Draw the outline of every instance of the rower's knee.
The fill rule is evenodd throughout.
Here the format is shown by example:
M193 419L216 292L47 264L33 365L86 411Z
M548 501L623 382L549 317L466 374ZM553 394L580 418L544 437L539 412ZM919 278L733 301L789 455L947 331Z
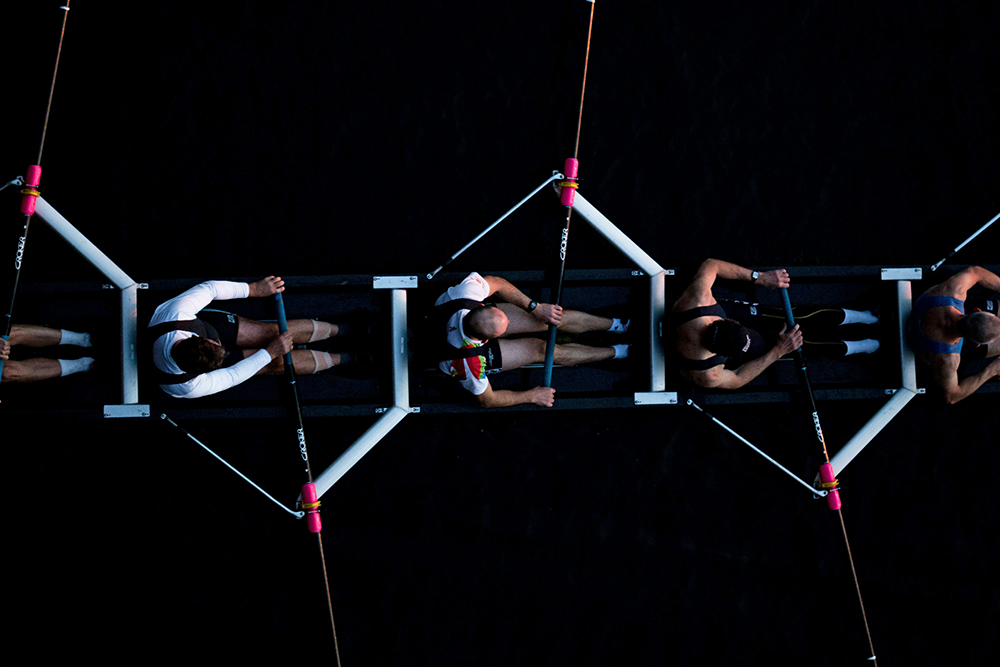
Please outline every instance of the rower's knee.
M542 363L545 359L547 343L544 340L536 338L528 338L522 340L530 341L528 347L531 357L531 361L528 363ZM556 344L556 350L558 350L560 346Z
M553 360L556 365L571 365L568 359L569 353L569 349L563 344L556 344L554 349Z
M27 381L29 377L23 362L7 360L3 362L1 382L23 382Z
M263 322L249 319L238 316L237 345L244 348L263 348L280 335L278 324L273 322Z

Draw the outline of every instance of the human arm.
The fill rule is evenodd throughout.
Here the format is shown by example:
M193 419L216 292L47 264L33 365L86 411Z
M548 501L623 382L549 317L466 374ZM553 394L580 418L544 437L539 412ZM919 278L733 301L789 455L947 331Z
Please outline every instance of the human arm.
M977 284L1000 293L1000 277L988 270L978 266L970 266L940 284L928 289L926 293L930 295L952 296L961 300L965 300L968 290Z
M507 280L496 276L487 276L483 278L489 286L490 295L497 294L505 301L529 312L534 318L543 323L558 326L562 320L563 308L557 304L540 303L532 310L528 310L533 300L524 294Z
M960 354L936 354L933 363L934 379L944 392L944 397L947 404L952 405L971 395L992 378L1000 376L1000 357L993 360L984 370L960 380L958 376L958 370L960 359Z
M217 369L197 376L187 382L173 385L160 385L167 394L182 398L196 398L215 394L240 384L261 371L273 360L290 351L293 347L292 334L285 331L264 348L229 367Z
M699 267L691 283L682 294L674 306L674 310L678 312L698 307L712 305L716 303L711 291L717 279L747 281L773 289L788 287L790 283L789 275L785 269L779 269L759 273L758 278L755 282L753 276L754 271L732 263L714 259L706 259Z
M215 300L228 300L249 297L249 284L240 282L218 281L205 281L189 289L180 295L162 304L155 311L148 326L154 326L163 322L195 319L198 313Z
M164 384L160 387L170 395L181 398L197 398L218 393L242 383L256 374L269 364L272 358L268 350L262 349L230 367L217 369L197 376L187 382L170 385Z
M549 407L553 406L555 389L547 387L537 387L525 391L503 390L494 390L488 385L486 391L475 396L480 405L487 408L504 407L530 403L544 407Z
M775 346L762 356L745 363L735 370L728 370L721 365L692 375L692 380L701 387L732 390L741 388L757 377L768 367L782 357L801 347L803 338L797 324L791 331L787 331L787 326L779 333L778 340Z
M285 331L266 346L265 350L269 353L271 360L275 359L286 354L291 351L294 345L293 340L293 333Z

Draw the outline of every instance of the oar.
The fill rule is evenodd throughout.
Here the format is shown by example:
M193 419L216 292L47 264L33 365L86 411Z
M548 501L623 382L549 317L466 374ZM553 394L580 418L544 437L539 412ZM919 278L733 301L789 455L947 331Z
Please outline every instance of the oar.
M826 461L819 469L821 487L829 492L826 496L828 507L837 511L853 577L871 654L868 660L877 665L876 658L859 583L846 530L836 478L830 461L811 386L804 357L800 349L795 350L795 357L804 389L809 399L816 436L821 446ZM787 288L781 288L781 292L787 325L790 330L795 324Z
M301 456L305 464L307 483L302 486L302 509L306 511L308 530L316 534L320 553L335 647L337 664L341 665L329 583L321 532L322 526L319 511L320 503L316 492L308 456L303 420L291 350L284 355L285 372L289 382L294 399L294 404L297 421L297 429L296 434ZM288 331L286 314L282 295L280 291L275 294L279 330L282 334Z
M13 313L21 272L30 223L35 209L36 200L40 193L37 188L40 182L41 170L40 166L45 140L63 42L68 15L70 0L66 0L65 6L59 7L64 10L62 25L42 131L38 154L34 165L29 166L25 177L20 210L25 217L23 229L19 239L14 263L15 271L10 301L7 309L3 331L0 337L9 342ZM0 374L2 374L4 360L0 359Z
M579 145L582 123L582 116L594 10L595 4L594 0L588 0L591 5L579 107L577 129L573 157L565 160L564 169L565 181L561 182L561 203L566 209L565 223L560 238L560 247L559 252L560 262L557 284L553 304L560 305L564 280L566 255L573 203L578 182L578 161ZM557 331L557 325L550 325L544 363L544 387L551 387L551 382Z
M829 491L826 497L828 506L832 510L840 510L841 504L837 483L829 457L807 369L804 356L800 347L794 353L801 381L809 401L815 433L822 450L825 462L820 468L821 487ZM787 288L781 288L781 292L787 326L789 330L793 328L795 324Z

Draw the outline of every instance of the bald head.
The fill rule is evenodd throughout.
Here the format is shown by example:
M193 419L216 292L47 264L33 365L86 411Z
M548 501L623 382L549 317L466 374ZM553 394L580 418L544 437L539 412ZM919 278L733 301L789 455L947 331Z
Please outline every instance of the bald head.
M463 326L466 333L480 339L490 339L499 337L508 329L508 319L504 312L495 306L483 306L471 310L465 317L463 321Z
M982 312L976 312L963 317L959 322L959 333L964 337L979 344L988 344L1000 338L1000 318L990 313Z

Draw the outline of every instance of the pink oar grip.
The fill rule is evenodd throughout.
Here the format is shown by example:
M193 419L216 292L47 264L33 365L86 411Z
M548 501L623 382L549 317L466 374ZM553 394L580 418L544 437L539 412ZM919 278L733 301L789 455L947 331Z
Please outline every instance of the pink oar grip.
M22 195L21 210L22 214L27 215L33 215L35 209L36 197L40 194L36 189L40 181L41 171L41 167L37 165L30 165L25 178L25 186L21 191Z
M576 185L575 181L577 180L579 163L577 159L573 158L566 158L564 165L564 173L566 180L562 186L561 195L561 205L568 207L572 207L575 200ZM572 185L564 184L571 181Z
M319 506L318 497L313 483L309 483L302 486L302 506L307 510L307 525L310 532L317 533L321 532L322 528L321 520L319 512Z
M828 494L826 498L829 509L834 510L838 510L842 507L838 489L834 486L828 489ZM826 463L820 467L819 472L821 481L826 484L836 483L836 480L831 463Z

